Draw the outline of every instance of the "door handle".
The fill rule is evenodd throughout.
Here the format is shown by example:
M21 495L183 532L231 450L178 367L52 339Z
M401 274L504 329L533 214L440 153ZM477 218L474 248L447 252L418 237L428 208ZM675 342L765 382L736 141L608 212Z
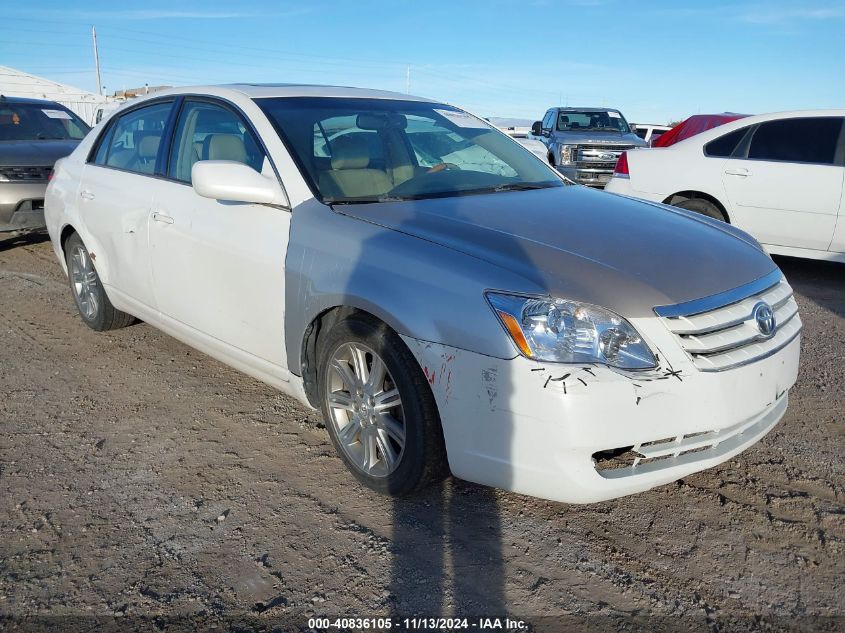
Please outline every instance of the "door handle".
M731 175L743 177L751 176L752 172L748 169L744 168L730 168L723 171L727 175Z
M152 219L157 222L167 224L173 224L174 220L171 216L157 212L152 213Z
M92 200L96 197L95 196L92 192L87 190L84 190L80 192L80 198L84 199L85 200Z

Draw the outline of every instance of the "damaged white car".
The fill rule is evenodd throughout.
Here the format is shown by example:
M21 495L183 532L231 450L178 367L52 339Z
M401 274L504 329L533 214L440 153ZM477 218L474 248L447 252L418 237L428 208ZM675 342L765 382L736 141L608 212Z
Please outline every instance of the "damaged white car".
M725 461L766 435L783 416L798 367L801 323L789 284L753 238L733 227L693 213L604 194L567 183L524 148L489 124L452 106L398 94L332 87L239 85L174 90L139 100L101 123L57 169L47 192L46 218L55 253L68 272L71 291L84 322L98 331L127 325L136 317L320 410L338 453L358 480L380 492L405 495L447 475L563 502L592 502L639 492Z

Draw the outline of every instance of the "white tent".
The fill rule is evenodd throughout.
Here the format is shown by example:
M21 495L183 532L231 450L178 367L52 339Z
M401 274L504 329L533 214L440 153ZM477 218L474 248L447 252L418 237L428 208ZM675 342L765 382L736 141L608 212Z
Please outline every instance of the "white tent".
M88 92L14 69L8 67L0 66L0 95L50 100L62 104L79 116L90 125L95 125L97 110L105 105L117 101L112 97L108 97Z

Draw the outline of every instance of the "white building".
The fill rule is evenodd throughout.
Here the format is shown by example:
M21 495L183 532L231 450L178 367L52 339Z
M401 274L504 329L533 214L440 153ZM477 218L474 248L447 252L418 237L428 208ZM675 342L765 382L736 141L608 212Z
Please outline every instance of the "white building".
M101 109L110 110L118 105L118 100L113 97L107 97L62 84L8 67L0 66L0 95L50 100L57 102L65 106L79 116L90 125L94 125L97 120L97 111Z

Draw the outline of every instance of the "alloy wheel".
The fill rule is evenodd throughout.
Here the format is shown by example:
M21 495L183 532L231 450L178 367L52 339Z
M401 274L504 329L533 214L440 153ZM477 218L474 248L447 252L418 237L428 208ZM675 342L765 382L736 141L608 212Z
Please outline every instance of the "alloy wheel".
M325 383L330 422L344 452L355 467L368 476L385 477L395 471L401 461L406 439L404 410L398 390L383 360L369 347L356 342L343 344L330 356Z
M98 292L98 280L96 271L88 254L84 247L80 245L76 245L71 252L70 262L70 274L73 291L81 312L87 320L92 321L96 318L100 308L100 304Z

